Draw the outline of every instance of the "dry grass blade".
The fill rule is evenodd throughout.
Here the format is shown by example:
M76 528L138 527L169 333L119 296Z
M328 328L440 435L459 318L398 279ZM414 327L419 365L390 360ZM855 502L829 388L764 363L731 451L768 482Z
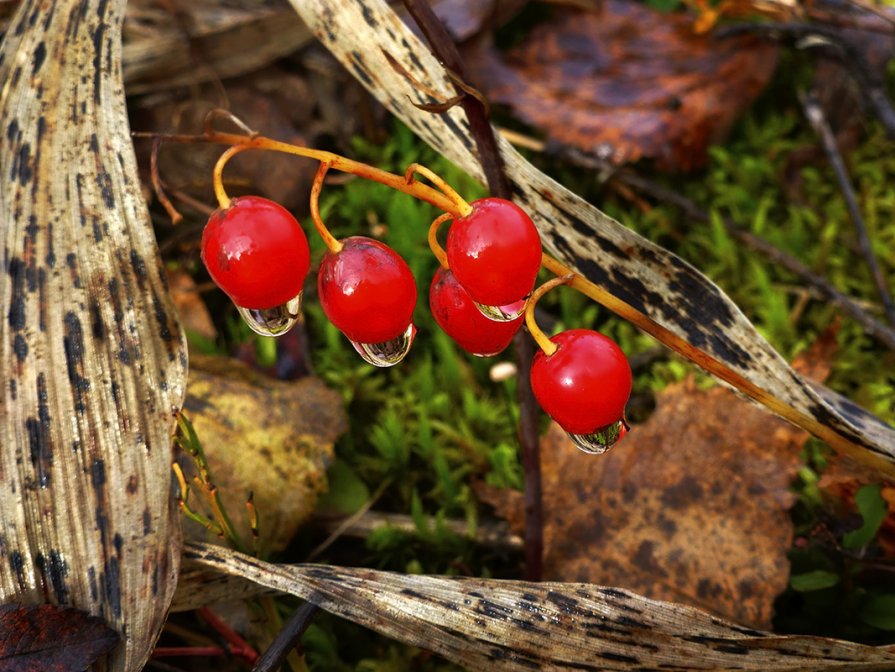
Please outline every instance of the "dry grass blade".
M516 199L535 218L547 249L567 267L584 276L575 286L696 363L796 425L801 426L844 453L890 475L895 475L895 430L832 392L807 385L757 332L749 321L721 290L688 263L636 234L535 169L504 140L500 146ZM483 177L464 112L455 108L437 116L420 110L412 103L427 103L427 97L414 89L400 69L448 98L454 90L448 73L382 0L292 0L295 8L316 35L368 89L430 145L471 174ZM394 68L390 61L400 63L401 69Z
M737 626L693 608L644 598L627 591L587 584L511 581L405 575L360 568L345 568L317 565L274 565L212 545L190 544L183 555L186 562L250 580L268 588L296 595L330 611L395 639L430 650L471 669L608 670L676 669L792 671L797 670L883 670L895 667L895 654L872 647L821 638L776 635Z
M3 326L0 330L0 446L0 527L4 557L0 567L0 601L32 603L50 602L74 606L101 617L122 636L122 642L97 669L140 670L161 628L175 585L179 562L179 523L170 494L171 433L185 388L186 366L185 345L167 290L147 212L140 192L121 83L120 39L125 0L86 0L76 3L23 1L0 48L0 122L4 145L0 157L0 210L4 268L0 278Z

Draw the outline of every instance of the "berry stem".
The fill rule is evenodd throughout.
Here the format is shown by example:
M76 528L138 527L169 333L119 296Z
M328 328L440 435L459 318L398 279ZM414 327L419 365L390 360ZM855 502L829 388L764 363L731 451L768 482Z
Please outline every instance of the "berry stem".
M246 146L230 146L219 158L215 165L213 172L213 185L215 194L219 204L220 209L225 210L230 207L230 199L227 194L223 184L222 174L224 168L230 159L237 154L251 148Z
M244 135L211 131L207 131L203 134L178 134L132 133L133 137L158 138L163 141L176 142L188 144L210 143L242 147L246 149L260 149L316 159L321 162L328 162L333 169L377 182L428 203L457 217L464 215L459 204L437 189L416 181L407 184L404 176L391 173L339 155L335 153L298 146L257 135Z
M541 349L548 357L556 352L557 347L541 329L537 324L534 315L535 306L539 299L546 293L557 286L565 284L570 284L575 278L574 274L570 274L554 278L546 282L537 288L532 294L525 308L525 316L526 324L533 338Z
M461 216L468 216L472 211L472 207L442 178L425 166L417 163L412 163L406 168L404 177L405 181L408 185L416 184L416 180L414 174L418 173L428 179L444 193L455 205Z
M429 228L428 235L428 242L432 252L439 262L440 266L445 269L449 269L446 253L437 240L437 231L441 224L446 221L454 217L450 213L444 213L433 221Z
M317 231L331 253L335 254L339 252L343 247L342 243L333 236L324 223L319 212L318 200L323 184L325 176L331 165L328 161L321 162L313 182L310 195L310 212Z

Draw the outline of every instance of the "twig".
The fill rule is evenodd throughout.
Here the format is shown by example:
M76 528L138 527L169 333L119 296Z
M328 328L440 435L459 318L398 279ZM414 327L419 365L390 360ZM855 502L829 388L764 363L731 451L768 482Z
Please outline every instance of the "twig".
M337 539L362 518L363 518L391 484L391 479L387 479L381 484L377 490L364 504L360 509L340 522L325 540L311 551L306 558L304 562L313 562L317 557L334 543Z
M512 196L509 182L504 171L501 157L495 136L480 98L466 95L468 87L459 85L456 80L464 82L469 81L464 63L449 33L425 0L404 0L404 4L428 41L434 53L451 74L458 95L464 94L460 102L467 116L472 134L477 146L480 161L490 192L499 197L508 199Z
M876 71L867 60L863 52L844 35L841 29L831 26L802 23L781 23L759 24L744 23L720 29L714 35L719 38L729 37L745 33L761 35L778 40L785 37L798 41L811 40L809 44L813 47L828 45L823 50L824 55L837 60L851 73L861 90L866 104L874 113L891 139L895 140L895 108L886 93L886 86L883 76ZM822 38L819 42L815 38Z
M150 157L150 173L152 185L158 199L168 214L171 219L173 225L178 224L183 218L173 205L164 190L158 171L158 155L161 145L161 139L157 137L153 139Z
M386 526L414 535L418 529L412 517L407 515L374 511L367 511L361 517L350 516L348 526L342 521L329 521L322 523L325 531L337 531L344 536L365 539L376 529ZM481 546L503 551L522 551L525 543L520 537L510 531L507 523L479 522L476 526L473 542ZM464 520L446 519L442 522L446 529L460 537L469 537L469 524Z
M764 239L739 227L729 217L722 217L721 222L730 235L750 248L762 254L770 260L797 276L803 281L813 287L828 301L850 316L864 328L867 333L895 351L895 331L874 318L851 298L838 290L826 279L815 273L800 261L780 250ZM658 201L670 204L679 208L691 219L706 222L710 221L710 216L689 199L653 181L628 171L620 171L613 178Z
M197 614L217 633L227 642L229 652L234 656L241 658L250 664L254 664L258 659L258 654L250 644L246 641L232 628L209 608L204 607L197 610Z
M868 266L890 323L895 327L895 305L889 292L882 272L873 252L872 246L846 166L837 146L835 137L820 105L813 93L799 95L805 115L819 136L835 175L837 182L846 202L847 207L856 230L859 246Z
M253 668L253 672L274 672L280 669L287 657L300 643L301 637L310 624L312 619L319 609L316 605L310 602L306 602L297 609L278 634L270 646L264 653Z
M538 424L539 409L528 382L534 347L527 335L520 331L514 338L515 356L518 368L517 390L520 412L519 435L523 458L526 506L525 539L526 579L539 580L542 573L543 543L543 516L541 492L540 451ZM505 172L495 133L488 118L487 111L481 96L464 95L460 101L469 121L471 133L476 143L480 161L491 193L501 198L512 199L510 183ZM468 86L460 83L469 81L464 63L448 31L425 0L404 0L405 5L428 41L434 53L451 74L458 95L470 92Z

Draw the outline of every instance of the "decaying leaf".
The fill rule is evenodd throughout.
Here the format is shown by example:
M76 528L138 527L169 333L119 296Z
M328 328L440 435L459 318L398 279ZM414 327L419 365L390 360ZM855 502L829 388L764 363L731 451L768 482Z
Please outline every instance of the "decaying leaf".
M178 0L163 3L152 0L136 0L129 3L123 54L124 76L129 95L186 86L252 72L296 50L310 39L307 29L290 11L265 3L228 3L217 0Z
M109 651L118 642L118 635L99 618L73 608L62 608L52 605L0 605L0 669L9 672L68 672L87 669L97 658Z
M761 670L765 672L791 670L886 670L895 665L895 653L867 646L821 638L776 635L731 624L692 607L651 600L621 589L582 584L403 575L360 568L345 568L317 565L276 566L214 545L190 544L184 550L185 563L248 579L266 587L299 596L341 616L390 637L434 652L473 670L715 670Z
M531 166L503 139L500 148L515 199L536 220L546 249L581 277L578 288L718 377L794 424L803 427L848 456L891 475L895 474L895 429L823 386L806 383L756 331L742 313L717 286L680 258L646 240L604 214ZM465 115L457 107L436 116L418 109L414 104L437 102L413 86L406 73L448 99L454 94L453 82L442 66L382 0L293 0L293 5L314 33L375 96L427 143L478 179L483 176Z
M789 488L801 462L798 456L807 434L767 415L722 387L700 392L692 380L671 386L658 396L656 411L644 425L634 428L626 439L600 459L586 459L557 427L551 427L542 446L545 520L545 579L592 582L623 587L653 598L685 602L751 627L770 628L775 597L787 586L789 566L786 555L792 543L792 525L788 511L794 500Z
M182 325L186 333L192 332L212 341L216 338L217 332L207 308L199 294L197 286L192 277L184 269L167 270L167 277L172 298Z
M238 520L249 493L253 493L265 545L272 550L281 550L312 512L318 496L326 487L326 469L332 460L334 440L346 430L347 420L342 399L319 379L310 377L287 383L260 375L236 360L192 355L190 375L184 409L203 445L210 469L227 510Z
M763 90L775 70L777 46L748 37L720 40L694 33L690 16L660 12L643 4L622 0L606 0L598 11L562 10L553 19L537 26L522 43L503 55L491 46L468 51L466 56L477 81L491 101L510 105L517 116L545 133L550 139L621 164L643 158L654 159L659 167L670 170L688 170L706 165L708 147L721 141L741 111Z
M141 670L160 631L176 584L180 553L180 523L170 489L171 436L185 387L186 349L165 282L153 232L139 186L122 90L120 56L124 0L86 0L72 4L27 0L20 5L0 48L0 175L0 232L4 266L0 275L0 380L0 489L0 601L27 604L49 602L76 607L103 618L123 639L94 669Z

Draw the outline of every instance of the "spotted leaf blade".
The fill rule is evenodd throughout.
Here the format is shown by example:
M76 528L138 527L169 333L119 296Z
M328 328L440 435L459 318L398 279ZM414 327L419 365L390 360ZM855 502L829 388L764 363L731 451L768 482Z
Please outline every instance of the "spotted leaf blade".
M73 606L104 619L122 638L111 654L98 661L93 669L140 670L160 632L174 589L179 561L179 520L170 491L171 436L175 413L181 406L186 374L185 343L167 290L150 221L140 189L121 80L121 33L125 0L86 0L74 3L28 0L19 4L0 47L0 176L0 239L4 248L0 281L0 447L0 549L0 601L24 604L52 603Z
M883 670L895 667L895 654L878 648L822 638L779 635L738 626L691 607L644 598L626 590L589 584L512 581L408 575L365 569L315 565L275 566L218 546L191 544L184 551L186 564L250 580L262 586L306 599L333 613L402 642L438 653L451 661L475 670L603 670L686 669L788 671L803 670Z

